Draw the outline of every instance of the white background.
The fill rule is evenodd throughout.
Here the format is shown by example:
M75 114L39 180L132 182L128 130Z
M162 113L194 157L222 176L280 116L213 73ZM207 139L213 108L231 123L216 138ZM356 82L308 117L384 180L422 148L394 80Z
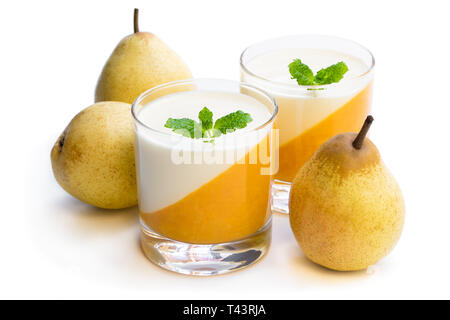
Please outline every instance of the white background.
M106 1L13 1L0 3L0 47L1 115L0 192L2 204L0 227L0 298L346 298L449 298L450 274L449 146L450 106L450 54L448 1L345 1L228 0L224 1L148 1ZM140 30L154 32L182 56L196 77L239 78L238 58L242 50L254 42L284 35L306 33L330 34L352 39L366 46L374 53L377 60L372 133L371 137L402 188L407 208L407 217L403 235L395 250L369 272L339 273L326 270L307 261L296 244L285 217L276 216L274 220L274 239L268 256L253 267L231 274L207 278L196 278L174 274L156 267L146 260L139 248L136 209L109 211L93 208L71 197L58 186L51 173L50 149L66 125L77 112L93 103L95 85L104 63L121 38L132 32L132 14L135 6L140 8Z

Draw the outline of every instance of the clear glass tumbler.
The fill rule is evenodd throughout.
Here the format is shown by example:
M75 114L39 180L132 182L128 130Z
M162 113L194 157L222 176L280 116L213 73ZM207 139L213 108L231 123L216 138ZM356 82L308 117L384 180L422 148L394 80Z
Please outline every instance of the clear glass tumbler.
M300 168L323 143L334 135L344 132L358 132L371 109L374 60L372 54L364 47L352 41L332 36L308 35L298 35L264 41L253 45L244 50L240 57L241 81L263 89L275 98L279 107L279 112L275 125L279 130L279 169L276 175L272 191L272 210L288 214L288 205L290 185ZM291 77L288 66L295 58L310 66L314 72L343 60L349 69L342 80L337 83L309 86L300 85Z
M200 275L211 275L224 273L245 267L262 258L269 248L271 236L271 220L270 197L274 159L277 155L273 148L273 125L278 109L275 100L263 91L250 85L228 80L198 79L172 82L151 89L139 96L131 108L135 125L135 147L142 248L146 256L154 263L166 269L185 274ZM167 117L167 110L173 107L181 113L196 114L205 106L212 110L220 105L227 114L251 104L254 118L264 119L258 126L248 127L214 138L193 138L173 133L160 127ZM181 118L180 114L172 114L172 118Z

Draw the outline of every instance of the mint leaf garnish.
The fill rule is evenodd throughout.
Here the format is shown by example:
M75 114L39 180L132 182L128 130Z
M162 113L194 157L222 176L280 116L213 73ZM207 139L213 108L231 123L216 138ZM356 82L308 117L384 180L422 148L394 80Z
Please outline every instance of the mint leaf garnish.
M180 134L187 137L194 138L195 134L196 128L199 128L199 124L194 121L194 120L187 118L173 119L175 118L170 118L165 122L165 127L172 129L175 133Z
M213 113L206 107L204 107L199 113L198 117L202 126L202 134L204 134L206 130L208 130L212 128L213 124Z
M234 132L235 130L245 128L248 123L252 121L251 115L240 110L229 114L216 120L213 126L213 113L205 106L199 113L198 117L200 121L198 122L188 118L180 118L178 119L170 118L165 122L165 127L172 129L176 133L190 138L215 138L227 133ZM206 142L214 142L213 139Z
M306 65L302 63L300 59L296 59L289 64L289 71L292 77L292 79L296 79L299 85L323 85L327 84L336 83L340 81L343 77L345 73L349 70L346 64L342 61L328 67L322 69L314 76L310 68Z
M229 114L216 120L214 125L214 129L218 129L223 134L235 131L237 129L241 129L246 127L248 123L252 121L251 115L240 110Z
M318 84L327 84L336 83L340 81L343 77L345 73L349 70L346 64L342 61L337 63L326 68L324 68L317 72L317 73L315 77L315 82Z
M291 63L289 65L289 70L292 77L292 79L296 79L299 85L314 85L314 75L312 71L307 65L302 63L300 59L296 59Z

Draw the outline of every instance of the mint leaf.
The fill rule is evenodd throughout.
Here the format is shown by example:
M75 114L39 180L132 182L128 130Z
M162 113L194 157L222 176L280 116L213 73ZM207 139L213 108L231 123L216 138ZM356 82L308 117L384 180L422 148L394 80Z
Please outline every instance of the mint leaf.
M343 77L345 73L349 70L346 64L342 61L328 67L324 68L317 72L315 76L312 71L307 65L302 63L300 59L296 59L289 64L289 71L292 77L292 79L296 79L299 85L323 85L327 84L336 83L340 81Z
M204 107L199 113L198 117L200 121L202 128L202 134L206 133L204 132L212 128L213 124L213 113L206 107Z
M196 134L197 133L195 132L200 130L200 124L191 119L187 118L173 119L175 118L170 118L165 122L165 127L172 129L174 133L180 134L186 137L194 138Z
M241 129L246 127L248 123L253 120L249 114L239 110L229 114L216 120L213 128L219 130L223 134L235 131L237 129Z
M345 73L349 70L347 66L343 61L337 63L326 68L322 69L318 71L314 79L316 84L320 84L321 85L335 83L339 82L343 77Z
M237 129L245 128L248 123L252 121L251 115L240 110L229 114L216 120L213 128L213 114L206 106L199 112L199 116L200 123L188 118L180 118L178 119L170 118L165 122L165 127L172 129L176 133L189 138L209 138L213 139L205 142L214 142L214 138L218 137L224 134L235 131Z
M289 64L289 71L292 77L292 79L296 79L299 85L314 85L314 75L312 71L307 65L302 63L300 59L295 59L294 61Z

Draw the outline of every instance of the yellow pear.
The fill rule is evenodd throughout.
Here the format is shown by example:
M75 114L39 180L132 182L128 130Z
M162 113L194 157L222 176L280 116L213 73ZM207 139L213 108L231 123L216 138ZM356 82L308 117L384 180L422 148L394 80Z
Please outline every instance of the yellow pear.
M193 78L188 68L178 55L173 51L154 34L146 32L139 32L138 23L138 10L135 8L134 23L134 33L121 40L109 58L104 67L97 84L95 96L95 102L104 101L120 101L128 103L132 103L141 93L155 86L172 81Z
M57 181L68 193L82 201L101 208L112 209L126 208L137 204L137 194L134 149L134 133L131 113L129 104L120 102L99 102L85 109L75 116L58 139L51 152L51 157L53 172Z
M390 252L398 241L402 231L405 211L403 198L398 185L382 161L376 147L368 138L364 139L373 119L370 115L363 126L360 133L344 133L333 137L324 143L299 171L293 182L289 202L291 227L300 246L307 257L314 262L327 268L340 271L351 271L364 269L376 263Z

